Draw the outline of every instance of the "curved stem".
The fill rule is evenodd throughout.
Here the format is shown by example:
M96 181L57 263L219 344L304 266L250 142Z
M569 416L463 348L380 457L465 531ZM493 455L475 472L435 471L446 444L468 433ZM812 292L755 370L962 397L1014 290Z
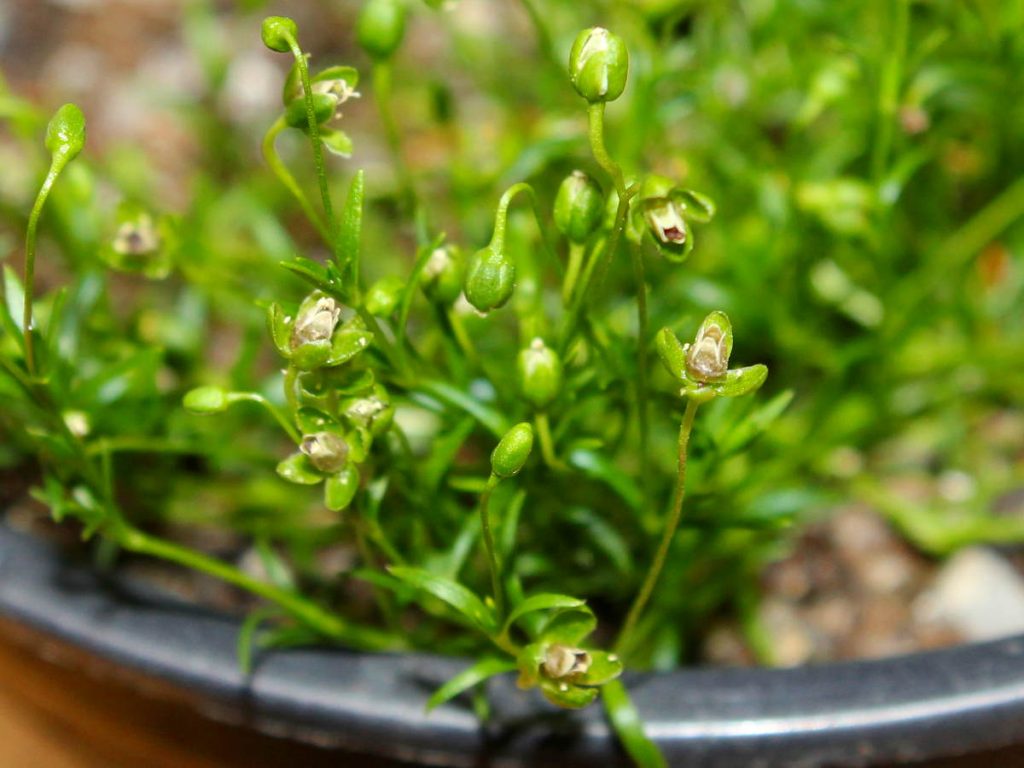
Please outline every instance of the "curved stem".
M480 519L484 545L488 556L494 601L499 624L504 620L505 612L504 592L502 587L499 562L490 523L489 508L490 501L493 491L501 481L496 475L492 474L488 480L480 500Z
M369 628L350 625L340 617L295 593L272 584L255 579L234 566L177 544L152 536L125 524L120 525L108 531L123 549L134 553L152 556L202 572L236 586L274 603L295 619L328 637L363 648L380 649L394 646L394 640L386 634Z
M29 373L34 376L36 372L33 335L33 312L36 245L39 218L54 183L67 162L66 156L60 153L54 153L49 169L37 195L29 217L26 234L24 273L23 329L26 364Z
M253 402L260 405L267 410L293 441L297 444L302 441L302 436L281 410L262 395L254 392L233 392L228 395L228 400L230 403L239 402Z
M688 402L680 428L678 440L678 466L672 508L666 520L659 545L644 581L628 613L615 645L616 651L621 652L628 647L637 623L653 592L665 563L672 542L680 521L685 493L688 443L694 420L699 404L691 398Z
M551 432L549 419L547 413L543 411L538 411L535 415L534 420L543 460L546 465L552 469L557 470L562 470L567 469L566 465L558 459L554 449L554 443Z
M261 146L263 156L267 164L285 187L297 201L308 219L312 223L326 243L331 247L331 236L322 217L316 210L295 179L277 153L275 144L276 138L287 125L282 115L273 123L264 136Z

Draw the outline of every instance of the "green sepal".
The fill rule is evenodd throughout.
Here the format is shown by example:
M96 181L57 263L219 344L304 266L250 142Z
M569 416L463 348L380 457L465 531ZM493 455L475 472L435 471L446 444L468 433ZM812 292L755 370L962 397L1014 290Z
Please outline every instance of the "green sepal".
M671 192L669 196L671 200L682 208L683 217L698 223L709 223L716 213L716 205L709 197L693 190L685 189L676 189Z
M328 151L337 156L345 158L351 158L354 148L353 142L347 133L339 129L329 128L321 128L319 135L324 146Z
M267 309L267 323L274 345L280 354L287 358L291 357L290 341L292 330L292 322L280 305L275 302L269 305Z
M295 415L295 419L300 431L305 435L323 431L332 431L341 434L340 425L328 414L315 408L309 407L300 407Z
M686 348L670 328L665 327L660 330L656 337L656 346L659 357L665 368L671 376L681 381L686 378Z
M541 593L526 598L512 609L508 616L502 629L502 634L507 634L515 622L533 612L560 609L582 609L587 610L583 600L569 596L551 593Z
M326 478L324 489L324 504L332 511L340 511L348 507L357 493L360 483L359 470L351 463L342 470Z
M710 384L718 396L735 397L745 395L758 389L765 382L768 372L767 367L761 363L751 366L729 370L726 375L724 381Z
M326 340L306 342L299 345L290 352L290 358L295 367L304 370L313 370L331 364L327 362L332 357L332 343Z
M578 646L595 630L597 622L596 617L586 605L561 611L550 618L541 628L538 634L546 643L559 643L569 646Z
M374 339L372 332L368 331L362 323L361 319L355 318L336 330L332 337L329 352L323 365L330 366L340 365L350 360L368 347Z
M323 473L316 469L304 454L296 452L280 462L276 467L276 471L279 476L289 482L305 485L315 485L324 479Z
M600 686L620 676L623 670L623 664L617 655L602 651L594 651L589 652L591 662L589 667L584 674L574 675L571 679L574 684L585 686Z
M594 702L599 694L599 689L595 687L581 687L565 681L557 681L541 678L539 685L541 692L549 702L561 708L568 709L582 709Z

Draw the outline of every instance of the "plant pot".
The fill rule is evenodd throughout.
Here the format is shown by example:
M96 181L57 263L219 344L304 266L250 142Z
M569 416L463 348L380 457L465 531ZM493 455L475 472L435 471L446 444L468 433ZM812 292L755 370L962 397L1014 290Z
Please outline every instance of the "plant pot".
M389 656L329 650L279 650L263 655L249 679L241 676L235 656L239 621L146 593L118 581L100 579L87 567L65 561L51 544L0 524L0 611L35 648L74 647L78 660L95 659L124 673L118 676L147 695L178 698L215 715L291 741L420 764L529 766L626 765L598 706L572 713L552 710L534 692L518 692L511 679L496 679L489 688L496 714L484 728L464 701L456 701L427 716L423 706L431 690L464 666L463 661L420 654ZM673 765L728 766L852 766L918 762L942 758L940 765L1018 765L1024 751L1013 746L1024 741L1024 636L992 642L881 660L783 669L700 669L627 677L627 683L649 731Z

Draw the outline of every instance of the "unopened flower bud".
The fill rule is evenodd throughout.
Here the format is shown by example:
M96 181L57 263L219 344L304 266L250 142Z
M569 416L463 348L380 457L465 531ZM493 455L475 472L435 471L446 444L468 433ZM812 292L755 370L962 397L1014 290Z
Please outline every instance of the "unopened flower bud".
M74 104L68 103L61 106L55 113L48 124L45 137L45 147L52 155L62 157L66 163L79 154L85 143L86 133L85 118L80 108Z
M606 102L617 99L624 90L628 73L628 52L623 39L601 27L595 27L580 32L572 47L569 60L570 79L577 92L590 103Z
M198 414L214 414L226 410L230 402L227 391L220 387L212 386L203 386L191 390L184 395L183 404L186 410Z
M291 338L291 346L293 351L304 344L311 343L329 341L340 319L341 307L333 298L321 295L315 299L311 306L306 306L309 302L308 298L296 319L293 328Z
M512 295L515 283L515 266L501 251L489 245L476 252L471 259L467 268L464 285L464 290L467 300L479 311L486 312L499 308L505 304Z
M558 680L576 675L586 674L592 663L591 655L587 651L556 643L549 646L546 650L542 665L544 673L551 679Z
M491 465L493 474L500 478L509 478L517 474L523 467L528 459L533 447L534 432L531 424L524 422L514 426L504 435L491 455Z
M461 251L452 245L435 248L431 253L421 274L420 283L425 295L434 302L445 305L453 304L462 292L465 267Z
M404 281L396 276L389 276L381 279L374 283L366 292L364 299L365 308L371 314L378 317L389 317L398 308L405 285Z
M554 205L554 221L560 232L571 241L575 243L583 243L601 222L604 206L604 199L598 184L584 171L575 170L563 180L557 193Z
M392 55L401 43L404 33L407 10L401 0L368 0L359 15L356 25L356 34L359 45L374 59L387 59Z
M538 409L544 409L556 398L561 388L563 371L563 367L557 352L546 345L542 339L536 337L527 348L520 351L517 360L520 389L524 398Z
M318 432L313 434L304 436L299 446L300 450L319 471L333 473L340 471L347 464L349 451L347 443L342 437L332 432Z
M709 314L702 323L692 344L687 346L686 355L686 366L688 374L694 379L701 382L709 382L722 378L728 371L729 358L732 350L733 337L731 324L724 312L716 311Z
M278 52L286 52L291 49L291 45L297 38L297 27L294 21L288 17L276 16L271 16L264 19L261 29L261 35L264 45L271 50Z

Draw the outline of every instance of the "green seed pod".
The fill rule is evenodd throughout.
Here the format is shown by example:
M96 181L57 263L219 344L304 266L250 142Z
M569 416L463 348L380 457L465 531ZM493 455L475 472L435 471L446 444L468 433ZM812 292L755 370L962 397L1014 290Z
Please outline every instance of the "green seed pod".
M389 276L376 281L367 291L364 297L365 309L375 316L385 318L393 314L398 307L405 285L404 281L396 276Z
M577 92L590 103L613 101L623 93L628 74L628 51L622 38L599 26L580 32L572 47L569 60L570 79Z
M470 260L465 276L464 289L467 300L478 310L485 313L503 306L512 295L515 283L515 267L502 252L489 245L476 252Z
M261 35L264 45L271 50L278 52L288 52L291 48L291 44L297 40L297 27L294 21L288 17L276 16L271 16L264 19L261 29Z
M725 313L717 310L708 315L702 323L692 344L686 347L686 369L689 376L700 382L709 382L721 379L726 375L733 344L733 336L731 323Z
M63 157L65 162L70 161L79 154L84 145L86 137L86 128L84 115L79 107L74 104L68 103L61 106L55 113L48 124L45 137L45 147L52 155Z
M332 473L340 471L348 462L349 447L343 437L332 432L323 431L303 436L299 449L310 461L315 468L323 472Z
M390 58L400 45L404 34L407 10L401 0L368 0L359 15L356 25L357 42L372 58L381 60Z
M188 411L198 414L214 414L226 410L229 404L228 392L217 386L203 386L191 390L184 396L183 405Z
M557 193L554 205L554 221L560 232L571 241L575 243L584 243L588 237L600 224L604 207L604 198L598 185L589 175L577 169L563 180Z
M423 292L430 300L443 305L450 305L457 300L462 291L465 268L462 252L455 246L449 245L433 249L421 274L420 283Z
M532 425L524 421L514 426L504 435L491 455L491 465L493 474L501 479L509 478L519 473L528 459L533 447L534 433Z
M517 364L520 391L525 399L538 409L544 409L557 397L562 385L563 368L562 363L557 353L545 344L541 338L535 338L528 348L521 350L518 355Z

